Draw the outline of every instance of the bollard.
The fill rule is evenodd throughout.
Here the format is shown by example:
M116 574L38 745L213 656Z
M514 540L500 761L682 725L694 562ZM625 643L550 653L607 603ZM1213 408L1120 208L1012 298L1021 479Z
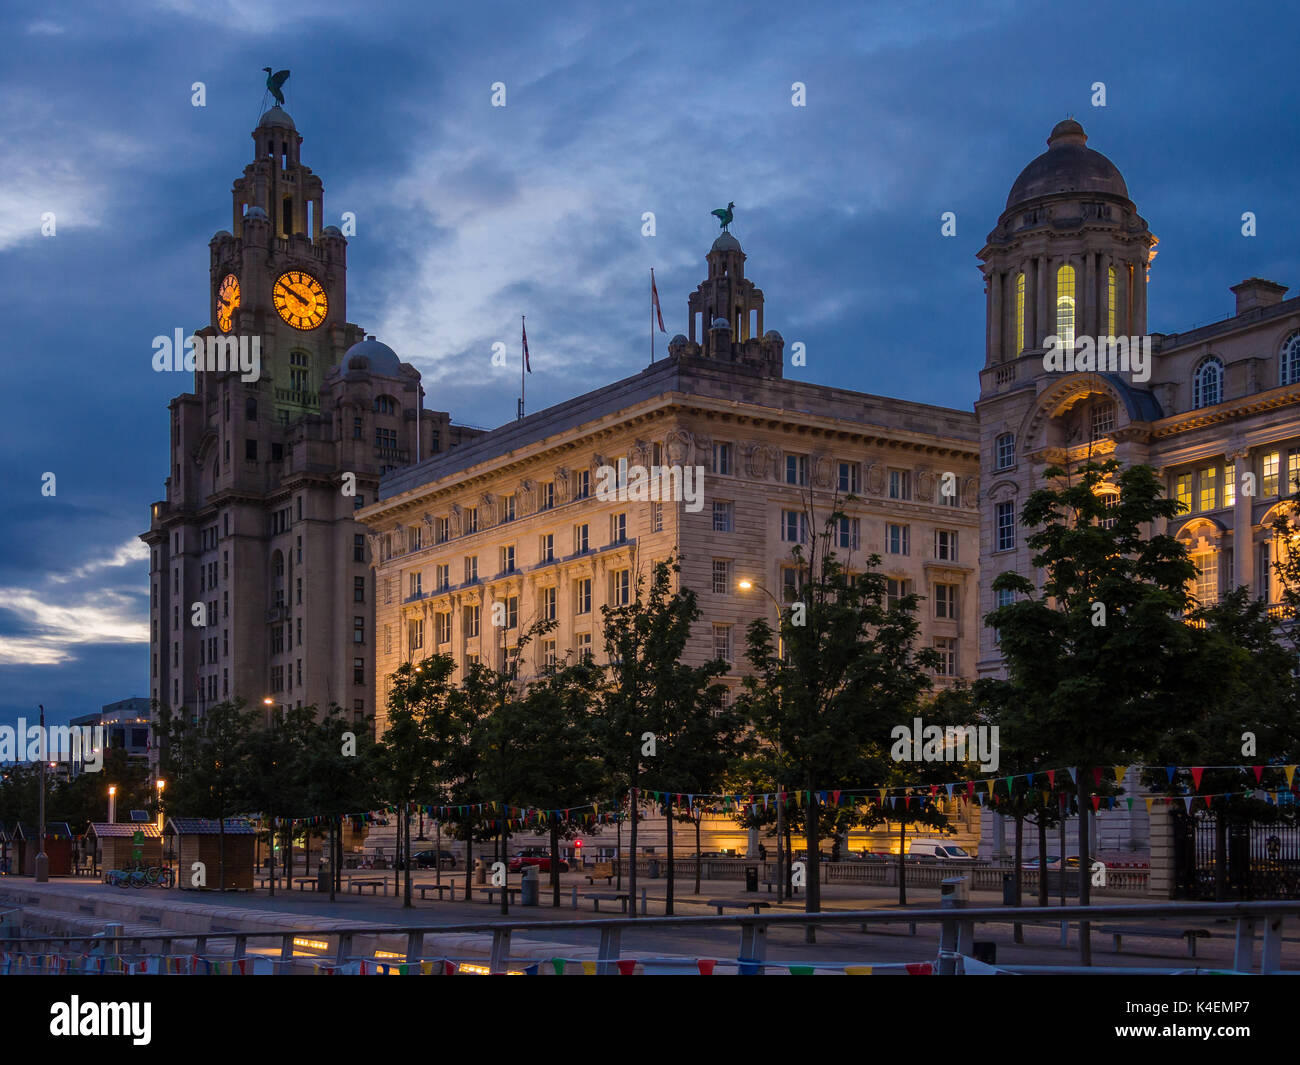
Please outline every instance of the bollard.
M640 911L642 916L646 916L648 914L647 905L647 890L644 886L641 890L641 909Z

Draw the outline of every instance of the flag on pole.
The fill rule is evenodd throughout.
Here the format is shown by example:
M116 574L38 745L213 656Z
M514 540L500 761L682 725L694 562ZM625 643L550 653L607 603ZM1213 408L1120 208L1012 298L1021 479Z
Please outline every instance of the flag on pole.
M527 372L531 372L531 367L529 359L529 352L526 334L526 327L521 320L523 354L525 365Z
M654 276L654 271L652 267L651 271L652 277L652 299L653 305L657 318L659 331L666 333L666 329L662 315L661 307Z

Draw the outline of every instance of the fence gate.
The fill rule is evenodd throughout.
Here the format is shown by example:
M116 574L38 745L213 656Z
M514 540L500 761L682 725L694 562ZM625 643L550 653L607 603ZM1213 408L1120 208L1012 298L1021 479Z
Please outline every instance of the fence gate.
M1176 898L1213 901L1221 894L1224 901L1300 898L1300 824L1292 817L1271 822L1224 820L1211 810L1192 813L1175 812L1172 819Z

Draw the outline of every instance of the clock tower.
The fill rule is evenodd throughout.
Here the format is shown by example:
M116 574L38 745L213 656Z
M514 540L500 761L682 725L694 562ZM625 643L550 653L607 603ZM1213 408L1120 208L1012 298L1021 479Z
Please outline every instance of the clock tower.
M477 435L477 430L452 425L448 414L424 408L420 374L387 346L346 321L346 240L336 226L323 226L323 183L300 159L301 138L291 117L278 105L264 114L252 134L255 156L232 186L232 230L219 230L210 242L208 323L194 333L228 341L227 350L259 352L252 373L228 362L196 364L193 389L170 401L170 457L165 497L152 505L150 527L140 538L150 547L151 691L154 704L195 719L223 701L240 699L250 706L339 706L360 722L372 715L375 591L367 529L354 513L377 498L380 477Z

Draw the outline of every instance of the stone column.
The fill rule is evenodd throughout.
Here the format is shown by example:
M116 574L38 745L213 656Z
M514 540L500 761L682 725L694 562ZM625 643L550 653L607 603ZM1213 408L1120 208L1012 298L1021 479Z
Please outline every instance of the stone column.
M1024 264L1025 282L1025 348L1031 349L1040 347L1039 320L1037 309L1037 290L1039 278L1036 260L1031 259Z
M1096 286L1097 282L1096 253L1087 250L1083 255L1081 287L1077 285L1076 306L1076 336L1085 335L1096 337L1103 332L1097 311Z
M990 356L993 362L1001 362L1005 357L1003 338L1003 291L1005 275L999 269L989 276L989 334Z
M1049 296L1054 289L1054 281L1051 275L1049 260L1045 255L1037 258L1036 277L1036 347L1042 347L1046 336L1054 332L1054 319L1048 314Z
M1254 498L1243 497L1240 489L1242 473L1252 469L1252 455L1250 449L1242 448L1228 454L1225 459L1235 462L1234 477L1236 483L1233 532L1234 570L1233 578L1234 586L1242 585L1253 588L1255 582L1253 571L1254 555L1252 514Z
M1133 284L1134 288L1133 309L1134 327L1132 332L1143 336L1148 332L1147 323L1147 284L1146 265L1145 261L1139 261L1134 267Z
M991 272L986 275L986 364L991 365L997 361L992 339L993 335L993 291L995 274Z

